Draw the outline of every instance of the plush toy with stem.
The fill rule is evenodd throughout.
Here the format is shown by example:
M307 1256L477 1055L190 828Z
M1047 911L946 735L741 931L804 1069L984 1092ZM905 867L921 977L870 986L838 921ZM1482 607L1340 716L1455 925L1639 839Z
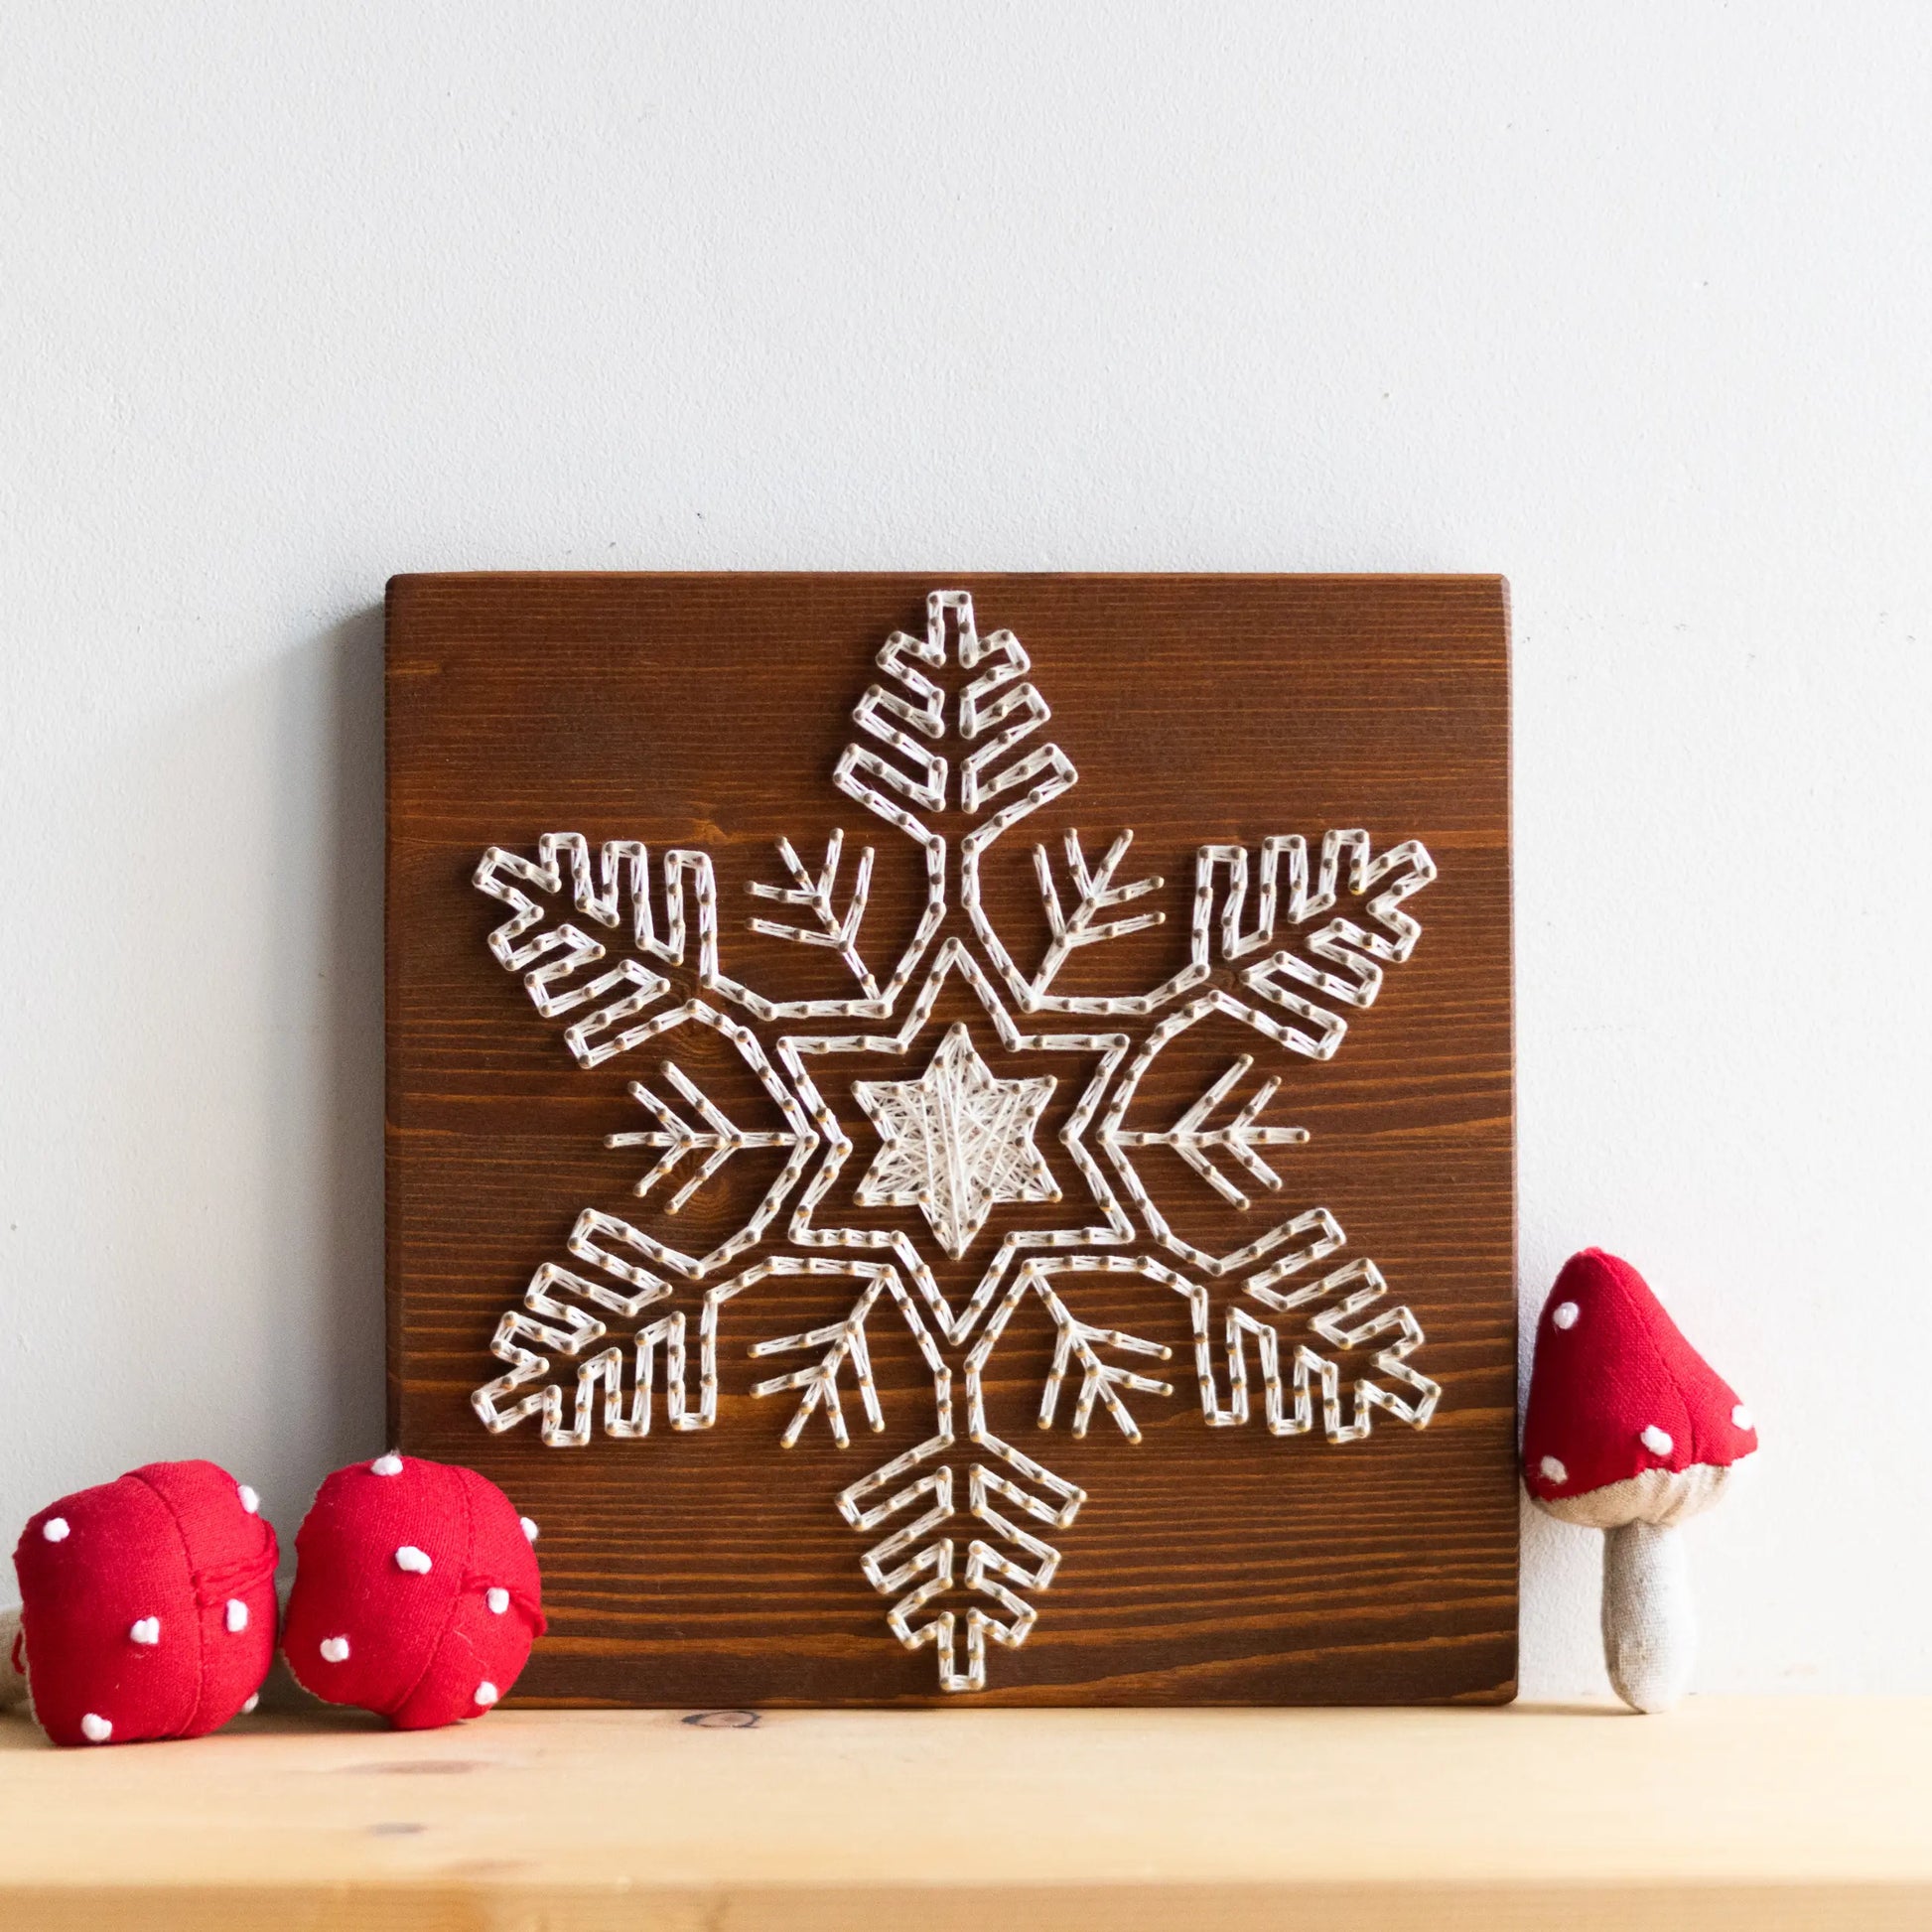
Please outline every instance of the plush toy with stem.
M1606 1665L1612 1686L1624 1703L1641 1712L1667 1711L1687 1692L1695 1662L1696 1624L1687 1556L1679 1525L1718 1500L1738 1464L1758 1448L1752 1419L1736 1395L1686 1340L1636 1269L1615 1256L1591 1248L1572 1257L1557 1278L1538 1324L1522 1446L1525 1484L1537 1505L1562 1521L1602 1529L1605 1533L1601 1616Z

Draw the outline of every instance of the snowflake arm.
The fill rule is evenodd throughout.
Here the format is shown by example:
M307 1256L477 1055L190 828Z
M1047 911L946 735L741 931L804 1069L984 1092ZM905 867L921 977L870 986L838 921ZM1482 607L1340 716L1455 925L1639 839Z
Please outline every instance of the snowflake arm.
M834 950L869 1002L879 1001L882 992L857 949L857 937L868 903L875 854L870 846L862 851L843 915L836 910L834 897L843 844L844 831L835 829L828 839L824 863L818 875L809 873L786 838L777 841L780 858L796 884L791 889L754 882L748 889L753 896L800 909L814 916L815 927L755 917L750 929L769 937Z
M643 1197L689 1154L701 1149L708 1150L708 1157L667 1204L666 1212L676 1214L737 1153L756 1148L781 1148L795 1152L802 1143L809 1145L812 1136L794 1131L747 1131L740 1128L671 1061L664 1061L662 1074L704 1124L693 1128L639 1081L629 1083L629 1093L662 1123L659 1131L620 1133L604 1137L608 1148L642 1146L664 1150L658 1162L635 1185L635 1192Z
M1163 888L1163 878L1153 875L1119 888L1113 885L1114 874L1133 841L1132 829L1121 832L1096 869L1087 867L1078 831L1069 828L1063 840L1069 876L1077 897L1070 912L1061 902L1045 845L1035 846L1035 865L1050 935L1048 948L1028 990L1035 1002L1045 994L1072 951L1164 923L1167 913L1157 909L1110 919L1101 916Z
M1173 1395L1173 1386L1105 1360L1102 1349L1164 1360L1172 1358L1172 1350L1165 1345L1120 1331L1094 1326L1075 1317L1056 1297L1041 1289L1041 1298L1056 1324L1057 1334L1051 1368L1042 1389L1037 1423L1043 1430L1052 1428L1068 1365L1077 1358L1083 1376L1070 1427L1075 1438L1084 1438L1097 1400L1102 1402L1127 1441L1139 1444L1142 1434L1120 1395L1122 1389L1166 1397Z
M1205 1124L1253 1065L1253 1055L1243 1054L1180 1117L1173 1128L1163 1131L1113 1131L1109 1145L1122 1148L1169 1147L1237 1210L1246 1211L1252 1203L1236 1184L1214 1165L1208 1150L1223 1150L1273 1192L1283 1187L1282 1177L1254 1151L1257 1146L1304 1145L1311 1137L1301 1127L1263 1127L1255 1124L1281 1085L1279 1077L1269 1077L1239 1110L1230 1125L1211 1129Z
M945 1534L958 1510L955 1472L950 1463L926 1466L954 1445L950 1427L851 1486L839 1498L840 1512L851 1527L870 1534L916 1509L920 1511L873 1546L862 1559L862 1570L875 1590L897 1598L887 1613L890 1630L908 1651L930 1647L937 1653L940 1690L954 1694L985 1689L988 1642L1018 1649L1033 1630L1038 1611L1018 1592L1047 1588L1061 1561L1058 1549L1017 1523L1008 1508L1047 1528L1068 1529L1086 1500L1086 1493L985 1431L976 1429L972 1439L980 1455L968 1472L966 1520L956 1535ZM963 1611L929 1608L961 1585L975 1600ZM962 1578L955 1560L958 1542L972 1531ZM961 1623L966 1657L959 1657Z
M1323 1433L1331 1444L1346 1444L1368 1437L1377 1407L1417 1429L1427 1428L1443 1394L1440 1385L1408 1364L1426 1338L1420 1322L1408 1307L1377 1308L1389 1292L1387 1282L1373 1260L1358 1259L1296 1288L1282 1286L1345 1245L1340 1227L1325 1207L1300 1217L1295 1228L1314 1236L1308 1244L1253 1275L1243 1286L1245 1295L1277 1314L1306 1313L1310 1334L1330 1348L1348 1351L1390 1336L1352 1386L1352 1412L1344 1418L1341 1367L1331 1357L1302 1342L1293 1357L1293 1405L1280 1373L1280 1331L1239 1304L1227 1312L1226 1347L1231 1390L1230 1407L1207 1420L1245 1422L1248 1414L1246 1341L1257 1342L1265 1388L1268 1428L1277 1436L1303 1435L1313 1428L1315 1388L1319 1387ZM1191 1302L1197 1363L1205 1400L1212 1385L1205 1291L1194 1291Z
M752 1390L753 1397L762 1398L798 1388L805 1394L779 1441L788 1449L798 1442L813 1411L822 1406L832 1435L839 1449L850 1447L850 1436L842 1409L838 1387L839 1374L849 1364L870 1428L876 1433L885 1430L885 1419L873 1377L865 1329L866 1317L879 1291L875 1286L843 1320L805 1332L759 1341L750 1351L755 1358L819 1347L825 1351L818 1360L798 1370L758 1383Z
M710 858L700 851L668 850L661 861L664 913L662 934L653 904L647 849L634 841L607 841L594 865L587 839L576 833L547 833L540 838L535 860L494 846L486 849L472 880L478 890L510 909L511 916L488 934L490 953L505 970L520 974L533 1007L546 1019L582 1013L564 1032L566 1045L579 1064L589 1069L633 1046L659 1029L657 1017L645 1017L670 990L670 980L645 961L685 966L688 946L687 890L694 903L698 948L696 976L701 984L718 984L716 889ZM566 892L566 869L573 907L607 929L622 927L627 904L632 955L586 979L607 957L607 945L567 919L551 922Z
M1349 896L1363 900L1368 926L1340 915L1243 972L1244 983L1267 999L1323 1027L1316 1057L1329 1057L1346 1028L1347 1021L1283 982L1305 987L1326 1004L1365 1010L1380 993L1386 966L1407 963L1421 935L1421 925L1403 904L1437 878L1435 863L1422 842L1409 839L1376 855L1366 830L1352 829L1324 835L1318 874L1311 885L1307 842L1297 835L1265 841L1254 927L1240 929L1248 880L1245 849L1210 848L1217 860L1236 856L1220 925L1224 956L1238 961L1273 941L1279 894L1286 897L1281 911L1289 926L1300 927L1331 910L1336 903L1342 859L1346 857ZM1279 879L1286 859L1287 880Z

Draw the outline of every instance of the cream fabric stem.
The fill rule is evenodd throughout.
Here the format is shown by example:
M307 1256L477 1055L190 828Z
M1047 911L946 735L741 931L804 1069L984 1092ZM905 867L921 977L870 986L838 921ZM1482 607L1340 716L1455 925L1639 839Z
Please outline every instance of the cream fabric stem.
M1614 1690L1625 1703L1641 1713L1663 1712L1675 1706L1687 1692L1695 1666L1697 1628L1686 1542L1680 1529L1638 1521L1611 1530L1605 1535L1601 1616L1606 1666Z

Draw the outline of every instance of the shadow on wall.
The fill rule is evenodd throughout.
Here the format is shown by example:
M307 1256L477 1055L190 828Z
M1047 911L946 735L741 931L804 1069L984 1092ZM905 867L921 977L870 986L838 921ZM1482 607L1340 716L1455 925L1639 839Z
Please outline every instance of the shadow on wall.
M270 1227L303 1233L301 1263L291 1280L308 1306L287 1311L295 1325L307 1327L312 1423L303 1470L291 1471L304 1489L280 1498L291 1531L318 1479L331 1468L379 1449L384 1425L383 1196L384 1020L383 931L384 770L383 610L378 604L337 623L283 661L273 739L279 765L271 783L288 841L309 840L315 865L277 869L285 900L277 904L268 960L282 988L313 974L309 999L270 996L269 1009L278 1021L268 1176L275 1197ZM304 1022L290 1030L291 1008Z

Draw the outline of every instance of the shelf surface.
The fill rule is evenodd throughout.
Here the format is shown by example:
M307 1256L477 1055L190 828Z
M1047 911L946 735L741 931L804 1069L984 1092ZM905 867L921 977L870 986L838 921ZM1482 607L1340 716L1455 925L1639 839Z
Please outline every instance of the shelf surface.
M398 1735L349 1718L257 1717L200 1742L57 1751L19 1718L0 1719L0 1922L12 1932L108 1928L343 1927L747 1932L1033 1927L1218 1932L1218 1928L1697 1927L1703 1931L1932 1926L1932 1699L1701 1699L1662 1719L1585 1707L1397 1711L947 1711L924 1713L500 1712L458 1729Z

